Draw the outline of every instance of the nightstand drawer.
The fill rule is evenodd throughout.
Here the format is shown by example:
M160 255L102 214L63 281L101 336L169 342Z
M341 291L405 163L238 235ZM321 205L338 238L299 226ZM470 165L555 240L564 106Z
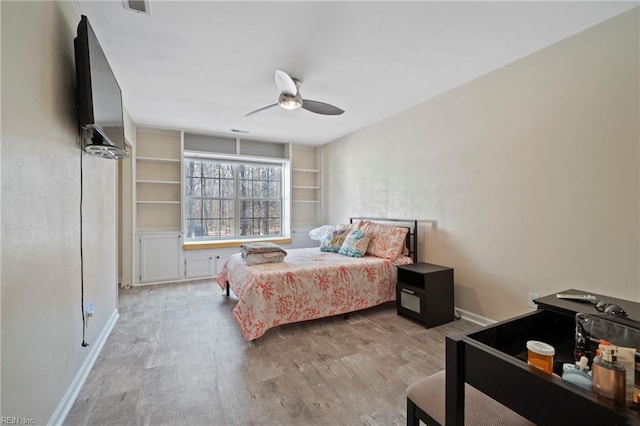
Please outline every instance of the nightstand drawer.
M425 310L422 306L424 298L425 291L414 287L398 285L398 295L397 295L399 303L398 310L403 313L414 317L417 319L421 319L421 313Z

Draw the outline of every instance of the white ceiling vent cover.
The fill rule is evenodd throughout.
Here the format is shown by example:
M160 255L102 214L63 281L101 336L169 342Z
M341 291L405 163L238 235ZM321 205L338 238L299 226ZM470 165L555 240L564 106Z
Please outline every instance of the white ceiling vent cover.
M125 8L136 12L145 14L150 15L150 9L149 0L122 0Z

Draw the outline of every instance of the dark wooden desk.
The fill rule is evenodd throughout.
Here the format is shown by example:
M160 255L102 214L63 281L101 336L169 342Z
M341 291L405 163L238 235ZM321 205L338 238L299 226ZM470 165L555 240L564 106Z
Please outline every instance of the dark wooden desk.
M555 294L535 300L539 305L537 311L504 321L471 333L446 337L446 425L464 425L464 382L468 383L487 395L537 424L544 425L590 425L594 424L613 425L640 424L640 419L635 411L613 407L610 403L596 398L587 392L562 380L559 376L549 375L526 364L526 340L541 340L551 344L557 349L554 365L573 361L575 322L574 316L576 312L597 313L593 304L557 299ZM620 305L632 315L637 315L639 304L606 296L606 300Z
M595 303L582 302L566 299L558 299L554 294L537 299L534 300L539 309L545 309L573 316L579 312L596 315L601 313L595 309ZM558 293L577 294L590 294L598 298L620 306L628 313L628 320L637 321L640 327L640 303L630 301L611 297L575 289L569 289Z

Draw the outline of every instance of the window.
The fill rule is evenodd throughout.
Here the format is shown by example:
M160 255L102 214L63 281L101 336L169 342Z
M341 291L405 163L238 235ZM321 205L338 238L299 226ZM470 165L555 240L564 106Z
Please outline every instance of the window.
M285 166L283 162L271 163L265 162L238 161L225 159L190 157L185 153L184 167L185 177L185 225L187 241L214 240L275 237L282 236L289 225L284 221Z

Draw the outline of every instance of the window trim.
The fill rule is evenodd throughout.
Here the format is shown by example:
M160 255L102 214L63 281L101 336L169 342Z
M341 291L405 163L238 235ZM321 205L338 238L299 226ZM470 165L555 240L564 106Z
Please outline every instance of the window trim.
M182 225L184 237L183 246L187 249L198 249L205 245L210 245L214 248L223 247L235 247L247 241L278 241L282 244L286 244L291 238L291 163L289 159L238 155L220 154L198 151L185 150L182 157L182 190L185 195L181 201L182 213ZM226 161L241 164L282 166L282 195L281 234L266 236L248 236L244 238L238 235L239 221L234 219L235 232L233 237L225 238L217 238L189 239L187 235L187 202L185 172L185 162L190 159L205 159L222 162ZM239 213L240 194L238 186L239 182L234 170L234 183L236 192L235 207Z
M240 247L242 243L251 242L271 242L277 244L288 244L292 243L292 237L281 237L277 238L260 239L258 238L253 239L231 240L212 240L184 242L183 247L184 250L199 250Z

